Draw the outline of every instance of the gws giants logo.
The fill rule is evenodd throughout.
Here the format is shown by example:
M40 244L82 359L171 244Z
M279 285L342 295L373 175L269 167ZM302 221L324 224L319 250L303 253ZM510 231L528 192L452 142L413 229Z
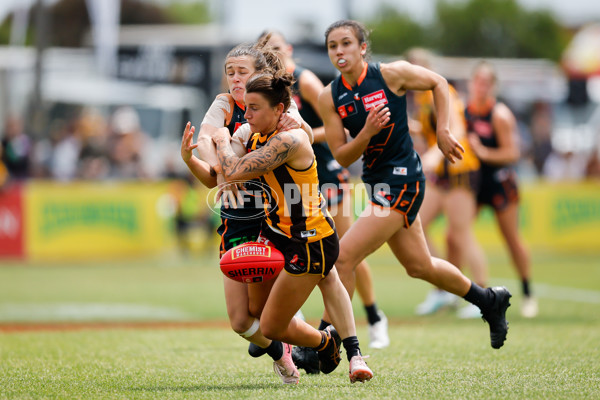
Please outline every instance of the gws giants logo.
M388 101L386 97L383 89L375 92L364 96L362 98L365 110L368 112L373 108L380 104L388 104Z
M266 216L265 204L269 207L273 200L278 203L277 197L272 198L271 193L268 186L258 181L252 180L250 181L234 181L221 184L210 190L207 196L207 204L212 212L225 218L237 220L252 220ZM236 186L238 192L237 197L236 208L227 202L227 199L233 197L224 195L228 192L232 193L231 186ZM222 204L226 206L221 208Z

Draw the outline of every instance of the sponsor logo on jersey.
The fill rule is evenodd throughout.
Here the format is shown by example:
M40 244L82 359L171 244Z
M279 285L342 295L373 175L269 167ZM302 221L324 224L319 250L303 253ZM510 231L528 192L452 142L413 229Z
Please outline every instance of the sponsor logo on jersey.
M238 129L239 127L243 125L243 123L241 122L236 122L234 126L234 134Z
M348 96L348 92L346 92L342 93L339 97L338 95L338 100L340 100L346 96L347 94Z
M401 175L406 176L407 174L407 168L405 167L394 167L393 172L394 175Z
M493 135L493 128L491 124L489 122L481 120L477 120L473 121L473 128L476 133L480 136L484 138L491 138Z
M383 89L377 91L364 96L362 98L365 110L368 111L380 104L388 104L387 98Z
M301 231L301 237L304 238L313 237L317 235L316 229L310 229L312 230L305 231Z
M352 100L352 102L344 104L344 105L338 107L338 113L342 119L343 119L349 116L357 113L356 105Z

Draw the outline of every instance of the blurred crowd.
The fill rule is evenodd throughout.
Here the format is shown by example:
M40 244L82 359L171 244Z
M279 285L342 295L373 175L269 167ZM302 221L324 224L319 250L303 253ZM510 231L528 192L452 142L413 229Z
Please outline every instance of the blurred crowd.
M1 157L2 167L6 171L4 180L46 179L64 182L79 180L93 181L114 180L144 181L178 177L174 163L178 158L178 154L163 154L168 160L151 160L156 152L154 148L157 144L152 138L143 131L139 116L134 108L122 107L115 110L108 118L92 108L85 108L75 115L65 119L56 119L50 122L44 137L36 137L28 132L23 117L16 115L10 115L6 118L1 137Z
M70 118L51 120L44 137L36 137L27 131L24 116L8 115L1 133L1 144L0 183L11 180L46 179L64 182L79 180L95 181L110 180L149 181L172 178L186 178L187 169L178 168L179 154L173 150L157 152L156 147L162 147L153 138L144 132L137 111L130 107L120 107L107 117L100 112L91 108L84 108ZM570 148L560 148L552 143L554 120L552 104L540 103L533 104L528 115L519 117L519 132L521 147L521 159L516 168L524 178L543 179L551 181L578 181L590 178L600 179L600 147L577 152ZM172 149L178 149L178 143L173 143ZM164 159L156 160L157 155Z

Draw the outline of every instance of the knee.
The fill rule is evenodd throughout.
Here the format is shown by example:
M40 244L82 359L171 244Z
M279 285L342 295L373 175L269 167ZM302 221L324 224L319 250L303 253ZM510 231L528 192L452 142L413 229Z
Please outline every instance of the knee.
M461 244L464 242L464 238L461 238L457 235L452 233L448 233L446 237L446 243L449 249L454 250L452 251L457 251L461 248Z
M249 318L249 315L238 314L230 317L230 325L233 331L239 334L246 332L252 326L253 319Z
M249 308L249 312L250 316L261 319L260 318L263 308L262 305L251 304L253 303L251 302L250 301Z
M285 329L283 329L275 323L271 321L265 320L266 321L260 320L260 328L263 335L268 338L272 340L282 340L284 335Z
M418 279L425 279L428 277L431 270L433 266L431 261L425 261L421 262L416 262L408 263L405 267L407 273L410 277Z

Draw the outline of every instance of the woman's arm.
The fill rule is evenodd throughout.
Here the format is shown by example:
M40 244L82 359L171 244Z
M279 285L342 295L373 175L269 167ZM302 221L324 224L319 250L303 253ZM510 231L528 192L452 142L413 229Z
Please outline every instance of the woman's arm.
M227 95L222 94L217 96L207 111L200 126L197 142L197 149L200 160L201 160L209 164L209 166L214 168L218 163L218 159L216 155L216 149L212 139L212 134L218 129L225 126L226 116L232 113L232 105Z
M298 85L301 98L309 104L315 111L318 117L322 119L319 109L319 95L324 90L324 86L320 79L311 71L305 69L299 77ZM321 143L326 141L325 129L322 125L321 127L313 128L314 143Z
M236 154L232 148L228 137L228 133L220 129L215 134L213 138L216 144L221 170L227 181L247 180L256 178L276 168L286 162L290 162L297 154L302 145L302 141L304 133L299 134L299 130L281 132L270 138L266 145L241 157ZM313 160L303 156L299 161L305 163ZM304 135L304 140L308 139Z
M209 164L199 159L193 155L193 149L198 148L198 143L192 144L195 128L189 121L184 129L181 146L181 157L195 177L201 181L201 183L210 188L216 186L217 182L215 174L211 174L211 168Z
M321 93L319 97L319 108L324 124L327 142L334 157L343 167L347 167L359 159L367 147L371 138L375 135L389 122L390 116L389 109L383 105L379 105L371 110L363 127L353 140L348 141L342 121L334 106L331 91L331 87L329 84Z
M285 131L293 129L300 129L304 130L309 139L309 141L312 145L314 138L312 127L306 123L300 115L297 105L292 98L290 106L287 112L282 114L280 118L277 128L280 131Z
M398 61L391 63L381 65L381 71L385 81L389 88L397 94L402 95L408 90L431 90L433 95L434 105L437 120L436 129L437 140L438 146L446 158L450 161L454 163L455 159L462 159L463 148L450 131L450 107L448 83L442 76L426 68L403 61Z
M495 105L492 116L492 123L498 144L498 148L492 148L484 146L477 135L469 135L469 143L477 156L483 162L499 166L508 165L517 162L520 156L520 152L516 137L516 119L508 107L501 103Z

